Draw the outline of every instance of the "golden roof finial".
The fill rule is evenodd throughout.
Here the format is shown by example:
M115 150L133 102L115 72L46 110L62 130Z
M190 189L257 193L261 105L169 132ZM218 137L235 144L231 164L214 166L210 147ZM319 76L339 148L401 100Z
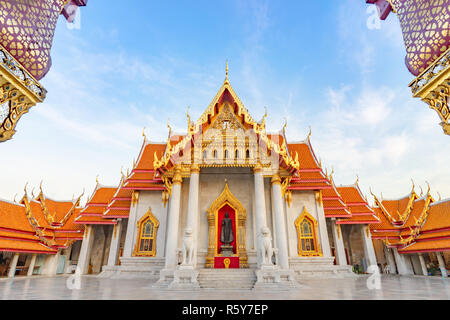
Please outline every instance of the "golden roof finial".
M16 203L17 203L16 199L17 193L14 195L13 202Z
M144 127L142 133L143 138L144 136L144 142L147 138L145 132L146 127Z
M413 179L411 178L412 185L412 189L411 194L414 193L415 185Z
M98 180L99 175L97 175L96 178L96 184L99 184L99 178Z
M229 72L228 63L228 58L226 61L226 76L225 80L227 83L228 79L228 70Z
M421 186L419 186L421 192L420 193L420 197L424 196L423 195L423 190Z
M172 132L172 129L169 122L170 120L170 118L168 118L167 122L167 126L169 130L169 140Z
M428 187L427 194L429 194L431 188L429 183L426 181L425 181Z
M283 118L285 119L285 124L283 126L282 131L284 136L285 136L285 132L287 125L287 117Z
M357 173L356 178L355 185L358 185L359 181L359 176Z
M308 137L306 138L310 139L312 132L311 126L309 126L309 130Z
M27 189L26 191L28 183L27 181L24 188L25 195L26 193L27 195Z
M439 199L440 202L442 200L441 195L439 192L440 191L437 192Z

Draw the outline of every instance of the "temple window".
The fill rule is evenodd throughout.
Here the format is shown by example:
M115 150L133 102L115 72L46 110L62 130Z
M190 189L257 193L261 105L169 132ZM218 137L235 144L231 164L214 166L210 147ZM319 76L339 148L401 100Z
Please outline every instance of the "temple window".
M321 256L322 254L320 247L318 243L317 232L317 222L304 208L303 211L297 219L296 218L295 224L297 232L298 240L298 256Z
M229 155L228 150L225 150L224 154L224 158L227 159L229 158Z
M248 148L246 151L246 159L249 159L250 157L250 152Z
M138 236L133 254L133 256L156 256L156 236L159 223L155 216L152 213L150 209L148 209L147 213L138 221L137 225L139 229Z
M214 150L213 153L213 157L216 158L217 158L217 150Z
M235 158L238 159L239 159L239 152L236 148L235 153Z
M206 159L207 157L207 150L204 150L203 153L203 159Z

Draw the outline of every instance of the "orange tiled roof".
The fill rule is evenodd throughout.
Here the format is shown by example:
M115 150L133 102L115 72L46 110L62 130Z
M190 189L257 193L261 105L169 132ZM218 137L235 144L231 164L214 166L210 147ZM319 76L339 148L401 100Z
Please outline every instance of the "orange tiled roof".
M330 218L335 217L333 218L342 217L351 217L351 214L341 196L337 190L335 186L334 182L332 178L330 178L332 188L324 189L322 192L322 198L325 216L325 217Z
M361 190L359 188L358 183L350 186L341 186L337 187L337 190L341 196L352 216L349 218L340 219L335 223L340 224L373 224L381 222L380 221L377 215L369 205L362 194Z
M14 240L0 239L0 251L17 252L31 253L50 254L56 254L57 250L50 248L39 242L35 242L25 241Z
M117 187L112 187L102 186L98 182L92 194L85 206L80 212L79 216L75 219L74 224L80 225L81 224L113 224L117 222L108 219L104 219L104 214L107 209L109 204L112 200L118 189Z

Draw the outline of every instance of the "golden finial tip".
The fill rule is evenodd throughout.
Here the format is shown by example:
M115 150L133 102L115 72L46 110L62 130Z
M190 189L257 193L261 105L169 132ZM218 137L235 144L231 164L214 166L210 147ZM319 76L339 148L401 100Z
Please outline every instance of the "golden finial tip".
M226 80L228 80L228 73L229 69L228 64L228 58L226 61Z

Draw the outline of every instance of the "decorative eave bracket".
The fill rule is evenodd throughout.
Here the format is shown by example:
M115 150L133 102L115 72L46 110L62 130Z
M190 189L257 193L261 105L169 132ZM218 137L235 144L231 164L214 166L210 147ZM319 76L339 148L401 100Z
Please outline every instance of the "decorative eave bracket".
M437 112L441 120L441 125L446 135L450 135L450 107L449 103L450 87L450 48L447 51L415 79L409 84L414 97L420 98L429 105L429 107Z
M15 128L17 123L23 114L27 113L30 108L39 102L43 102L46 96L46 90L22 65L9 54L7 50L0 45L0 142L8 141L16 133Z

